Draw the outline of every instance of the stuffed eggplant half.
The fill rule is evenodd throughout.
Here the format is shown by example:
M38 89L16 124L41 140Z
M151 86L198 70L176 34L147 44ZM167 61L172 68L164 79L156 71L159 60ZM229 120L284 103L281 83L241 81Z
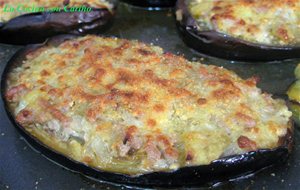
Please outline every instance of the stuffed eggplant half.
M105 38L89 35L85 37L62 36L51 39L45 44L26 47L13 57L6 68L2 81L2 93L7 110L15 124L30 141L38 145L43 153L62 164L85 174L99 179L122 183L149 186L197 186L220 181L251 173L266 167L285 162L291 150L293 127L290 121L291 114L283 100L273 98L256 87L256 78L243 80L234 73L221 67L210 66L195 62L190 62L182 57L167 53L157 46L147 45L139 42L113 38Z
M39 43L44 41L49 37L60 34L81 34L101 32L102 30L106 29L115 14L116 4L116 0L89 0L85 1L75 0L65 0L55 1L39 0L41 1L31 0L22 1L18 0L0 0L0 43L20 44Z
M151 8L163 8L174 7L176 2L176 0L141 0L143 1L139 0L122 0L122 1L132 5L137 6Z
M222 58L234 60L253 61L269 61L296 58L300 58L300 32L299 28L300 22L300 15L298 14L300 9L300 3L298 0L286 1L262 1L258 0L248 1L244 0L230 1L224 0L218 1L214 0L210 1L202 0L178 0L176 8L176 20L179 31L185 43L192 48L202 53Z
M295 122L299 125L300 125L300 80L299 82L300 76L300 64L296 67L295 71L296 81L292 84L288 90L287 94L289 98L290 102L289 101L289 106L291 110L293 113L293 118Z

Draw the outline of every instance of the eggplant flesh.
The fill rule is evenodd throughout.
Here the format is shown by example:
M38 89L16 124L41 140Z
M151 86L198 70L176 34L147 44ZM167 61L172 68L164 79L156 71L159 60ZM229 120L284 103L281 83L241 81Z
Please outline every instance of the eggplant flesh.
M300 125L300 104L297 102L293 102L293 101L289 103L289 107L293 114L293 119L297 125Z
M7 64L1 78L1 96L3 100L6 111L10 119L13 124L30 145L31 145L38 151L50 159L71 170L93 178L97 180L106 181L136 186L149 187L188 187L211 186L217 183L223 182L254 173L268 167L275 165L282 164L287 160L289 155L292 150L293 140L293 127L290 128L285 136L279 139L278 147L273 149L262 149L255 151L248 152L244 154L228 156L213 161L208 165L184 167L174 171L165 171L155 172L134 176L123 174L110 172L91 167L83 163L74 160L51 148L44 144L26 130L21 125L17 123L13 115L9 109L8 103L5 98L5 93L7 86L8 75L10 71L23 63L29 53L38 49L44 46L57 46L63 42L78 37L75 35L61 35L50 39L45 44L39 44L29 45L17 52L10 60ZM289 125L293 126L291 121Z
M290 100L288 105L290 109L291 110L293 115L292 117L296 124L300 125L300 90L300 81L298 80L297 80L290 86L287 92L289 99ZM297 77L298 74L299 76L299 66L298 66L295 73Z
M200 31L197 26L197 21L193 18L188 9L188 6L185 0L178 0L175 8L176 14L176 24L182 39L188 46L192 48L201 53L217 57L231 60L244 61L272 61L288 59L300 58L300 47L294 46L276 46L266 45L255 43L250 42L227 35L214 30L208 30Z
M300 77L300 65L299 63L295 69L294 73L297 80L298 79L299 81Z
M62 34L74 34L83 35L89 33L93 33L100 32L106 29L109 25L114 15L114 11L111 11L105 8L95 8L88 12L71 12L73 13L63 12L50 13L48 12L32 13L23 15L16 17L5 23L0 23L0 43L7 43L11 44L22 45L32 43L40 43L44 41L49 37Z
M157 8L161 8L174 7L176 2L176 0L121 0L127 3L135 6L146 7Z

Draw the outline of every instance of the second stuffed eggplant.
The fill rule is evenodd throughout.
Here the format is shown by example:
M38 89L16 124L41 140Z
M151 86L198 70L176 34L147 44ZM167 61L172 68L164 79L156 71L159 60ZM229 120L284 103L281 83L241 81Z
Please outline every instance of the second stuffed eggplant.
M235 1L213 1L191 0L180 0L177 2L176 11L177 25L181 35L186 44L196 50L202 53L222 58L234 60L253 61L269 61L296 58L300 58L300 32L298 26L300 22L300 18L298 12L300 5L297 1L291 1L289 4L284 1L261 1L257 0L251 1L245 1L241 0Z

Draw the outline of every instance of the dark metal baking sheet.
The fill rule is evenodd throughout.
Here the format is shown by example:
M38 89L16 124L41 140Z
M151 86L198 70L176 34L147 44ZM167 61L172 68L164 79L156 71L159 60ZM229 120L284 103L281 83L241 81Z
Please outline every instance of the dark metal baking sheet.
M206 64L212 64L225 67L235 71L242 77L245 78L255 75L261 78L259 85L264 91L275 94L276 96L285 97L285 91L294 79L294 69L299 60L268 63L256 63L232 62L209 57L204 57L188 48L181 40L178 35L171 10L155 11L148 11L143 9L135 8L120 3L117 16L113 25L104 35L114 36L131 39L136 39L147 43L151 43L163 47L166 51L183 55L190 60L199 60ZM58 189L71 190L76 189L80 190L95 189L120 189L133 188L120 185L94 181L83 176L72 172L50 161L39 153L31 149L18 132L10 122L5 112L2 101L0 101L0 189ZM300 189L300 142L300 132L296 126L295 135L295 145L293 153L288 162L284 165L268 169L249 178L227 183L217 187L217 189L281 189ZM0 44L0 69L1 75L8 60L21 46L15 46Z

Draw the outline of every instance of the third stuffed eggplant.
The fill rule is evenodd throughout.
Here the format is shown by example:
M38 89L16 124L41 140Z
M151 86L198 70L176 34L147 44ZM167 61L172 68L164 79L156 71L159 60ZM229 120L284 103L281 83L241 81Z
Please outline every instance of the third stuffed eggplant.
M15 0L0 0L0 43L19 44L38 43L42 42L49 37L60 34L77 34L96 33L105 29L109 24L115 14L116 2L115 0L88 0L84 2L77 0L71 0L49 1L43 0L39 1L29 0L25 1Z

